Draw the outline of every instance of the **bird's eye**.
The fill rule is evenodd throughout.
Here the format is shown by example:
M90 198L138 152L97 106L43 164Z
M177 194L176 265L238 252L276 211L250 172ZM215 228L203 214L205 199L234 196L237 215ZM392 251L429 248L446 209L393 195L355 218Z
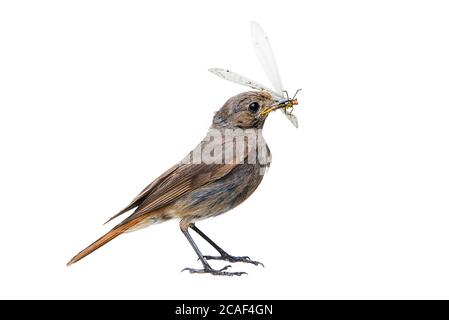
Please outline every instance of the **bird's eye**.
M260 106L258 102L254 102L250 103L248 107L251 112L257 112L259 110Z

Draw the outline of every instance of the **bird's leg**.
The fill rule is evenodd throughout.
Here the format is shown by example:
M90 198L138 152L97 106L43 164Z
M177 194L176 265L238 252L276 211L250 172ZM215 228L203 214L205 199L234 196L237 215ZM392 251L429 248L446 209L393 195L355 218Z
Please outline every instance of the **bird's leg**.
M213 275L237 276L241 276L242 274L246 274L246 272L230 272L224 271L231 267L230 265L226 266L223 268L218 270L212 269L212 268L208 263L204 257L188 232L188 227L184 229L181 223L181 230L184 234L191 245L198 256L199 260L201 261L203 265L203 269L185 268L181 271L188 271L191 273L209 273Z
M264 266L263 263L256 261L251 260L248 256L233 256L229 254L221 248L206 235L193 224L189 226L197 233L212 246L219 252L220 256L203 256L203 259L208 260L222 260L230 262L239 262L250 263L256 265L260 265Z

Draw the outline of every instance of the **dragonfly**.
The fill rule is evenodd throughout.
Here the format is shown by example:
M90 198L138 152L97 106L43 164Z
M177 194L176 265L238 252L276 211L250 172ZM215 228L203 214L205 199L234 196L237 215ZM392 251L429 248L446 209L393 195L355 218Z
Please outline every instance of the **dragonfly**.
M271 94L277 102L282 104L283 108L280 109L296 128L298 127L298 122L297 118L292 112L294 105L298 104L296 96L301 89L298 89L292 98L290 98L287 91L283 87L279 71L270 42L266 34L260 25L255 22L251 22L251 39L257 57L265 73L273 87L273 90L251 79L226 69L218 68L210 68L208 71L226 80L249 87L256 90L265 91ZM266 110L267 113L272 110Z

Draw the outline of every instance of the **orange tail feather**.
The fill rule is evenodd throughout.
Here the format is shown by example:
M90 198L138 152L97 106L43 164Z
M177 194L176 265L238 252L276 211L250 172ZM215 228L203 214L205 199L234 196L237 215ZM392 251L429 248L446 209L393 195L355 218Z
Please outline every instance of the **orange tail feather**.
M121 225L117 226L104 235L73 257L67 264L67 267L74 263L82 259L104 245L140 222L146 217L142 216L127 222Z

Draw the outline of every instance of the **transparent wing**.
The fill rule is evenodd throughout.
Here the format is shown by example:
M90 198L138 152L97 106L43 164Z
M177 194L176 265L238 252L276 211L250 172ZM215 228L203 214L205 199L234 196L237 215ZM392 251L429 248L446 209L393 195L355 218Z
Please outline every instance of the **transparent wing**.
M261 26L257 23L253 21L251 24L251 36L253 45L257 56L268 78L276 92L282 94L283 90L283 86L273 51L268 38Z
M257 56L267 76L273 87L277 93L277 96L283 96L283 87L282 82L273 51L268 38L261 26L257 23L253 21L251 24L251 32L252 42ZM297 129L298 123L296 116L287 112L284 108L282 111Z
M229 81L249 87L253 89L258 90L269 92L273 96L279 98L283 98L282 93L278 93L260 84L255 81L243 76L229 70L218 68L211 68L207 70L219 77Z
M290 121L297 129L298 127L298 121L296 116L295 115L288 112L284 109L282 109L282 111Z

